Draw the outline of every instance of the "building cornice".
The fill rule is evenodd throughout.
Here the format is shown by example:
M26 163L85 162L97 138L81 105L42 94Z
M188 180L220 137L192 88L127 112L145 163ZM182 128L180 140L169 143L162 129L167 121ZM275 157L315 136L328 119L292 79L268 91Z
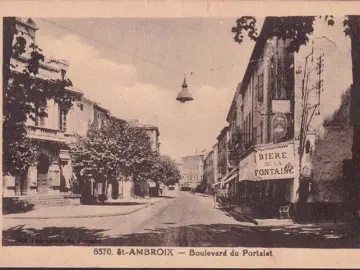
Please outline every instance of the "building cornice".
M221 138L225 135L229 128L227 125L226 127L225 127L221 130L219 136L218 134L217 140L221 140L219 139Z
M37 30L39 29L33 20L30 18L26 21L21 20L21 17L16 17L15 20L17 21L15 22L29 27L36 31Z
M60 72L60 69L48 64L43 62L39 62L41 68L42 68L46 70L56 72ZM24 63L27 63L28 62L30 58L23 55L21 55L15 58L14 56L15 61L16 60L18 60Z

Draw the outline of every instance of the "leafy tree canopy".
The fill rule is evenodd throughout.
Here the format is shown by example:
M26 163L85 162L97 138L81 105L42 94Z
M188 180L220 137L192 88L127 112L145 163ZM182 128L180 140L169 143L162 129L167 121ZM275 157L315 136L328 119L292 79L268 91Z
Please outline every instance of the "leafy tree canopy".
M161 182L165 184L166 185L173 185L179 182L181 177L180 172L177 166L175 161L169 156L164 155L166 156L160 156L158 157L154 166L154 172L152 176L153 180L156 182Z
M113 117L111 117L110 121L104 126L99 129L96 125L92 125L85 136L77 136L77 142L72 144L70 149L72 161L72 165L78 177L88 179L93 178L100 182L111 181L119 179L131 179L137 182L144 180L152 180L155 182L161 182L167 185L173 184L178 182L180 178L180 174L174 161L169 156L160 156L157 152L152 150L150 138L144 129Z
M71 145L70 149L72 161L72 165L78 176L83 176L87 178L93 178L99 181L114 180L121 176L125 178L130 177L136 181L143 179L149 172L157 153L153 151L151 147L150 139L144 130L138 127L112 116L108 123L99 129L96 125L91 125L86 136L77 136L77 142Z
M309 40L309 36L313 33L314 29L313 27L316 16L296 16L274 17L266 17L269 23L264 31L258 33L257 24L257 19L252 16L244 16L236 19L236 26L232 27L232 32L235 33L234 38L235 42L242 43L246 32L250 40L256 41L262 38L276 37L282 39L287 39L291 40L288 50L292 52L298 52L302 45L306 45ZM345 35L351 38L357 38L360 21L360 16L347 16L343 22L344 30ZM335 24L335 20L333 16L318 16L319 19L323 19L329 26L333 26Z

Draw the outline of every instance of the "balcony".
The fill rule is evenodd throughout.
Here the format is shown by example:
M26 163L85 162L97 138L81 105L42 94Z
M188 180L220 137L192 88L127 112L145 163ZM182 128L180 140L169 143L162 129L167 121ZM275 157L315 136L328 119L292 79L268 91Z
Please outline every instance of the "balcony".
M64 131L57 130L43 127L33 126L28 126L28 137L32 139L39 140L52 141L57 142L61 142L65 143L66 141L65 134L64 136Z

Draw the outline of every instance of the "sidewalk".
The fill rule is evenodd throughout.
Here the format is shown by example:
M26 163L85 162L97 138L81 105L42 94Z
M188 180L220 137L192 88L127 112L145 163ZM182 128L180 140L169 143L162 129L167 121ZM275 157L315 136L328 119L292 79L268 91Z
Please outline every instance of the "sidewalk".
M257 226L283 226L290 225L294 224L293 220L289 219L266 218L255 218L252 213L242 213L242 211L240 207L234 207L224 210L236 220L240 222L244 222Z
M168 198L166 197L154 197L147 199L116 200L108 201L104 204L92 205L85 205L77 204L65 206L51 207L45 207L33 210L25 213L21 213L4 215L3 218L12 219L51 219L74 218L84 218L103 217L116 216L127 215L143 209L155 204Z
M196 193L194 194L202 197L213 198L213 196L203 193Z
M224 210L228 213L227 214L231 215L234 219L242 223L245 223L250 226L278 226L291 225L295 223L291 220L287 219L275 219L277 218L269 219L263 219L253 218L249 215L247 214L243 215L240 210L236 207L234 207L231 209ZM201 193L195 193L195 195L208 198L213 200L213 196L207 194Z

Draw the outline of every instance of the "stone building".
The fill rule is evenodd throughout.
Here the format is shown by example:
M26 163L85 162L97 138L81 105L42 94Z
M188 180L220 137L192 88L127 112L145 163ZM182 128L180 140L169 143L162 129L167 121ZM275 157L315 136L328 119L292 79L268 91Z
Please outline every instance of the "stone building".
M212 149L205 157L204 160L204 166L203 171L204 175L203 178L205 184L206 182L206 193L208 194L212 194L213 192L214 176L214 153Z
M237 89L227 118L231 135L229 139L230 151L236 150L235 160L238 164L239 175L235 188L238 197L267 205L271 202L281 204L298 201L304 192L314 196L306 196L305 201L313 199L323 201L337 201L343 199L344 190L341 183L344 179L342 169L343 160L349 158L351 145L351 124L342 124L341 128L327 122L341 106L341 95L352 82L339 80L334 68L338 62L345 79L347 72L351 74L351 66L346 62L351 58L345 49L341 50L323 36L331 35L332 28L315 28L314 35L309 37L310 42L296 53L289 53L286 49L290 41L271 37L274 18L268 17L264 22L260 37L255 45L243 78ZM320 77L317 72L320 59L325 60ZM304 103L309 114L304 122ZM304 147L299 150L300 140L302 138ZM316 84L323 79L323 87ZM341 147L341 156L336 150ZM304 98L304 91L310 93ZM308 182L315 183L313 188ZM335 140L342 136L343 140Z
M160 146L161 144L159 138L160 134L159 129L157 126L141 123L137 120L136 120L130 119L132 120L125 120L132 124L136 125L136 126L140 127L145 130L151 141L151 146L153 151L158 151L156 152L160 153Z
M182 157L181 177L182 179L182 188L195 189L202 183L203 179L204 172L203 171L204 153L202 153L197 155L189 156Z
M65 191L69 188L69 175L65 172L69 164L70 157L67 145L67 128L68 124L67 113L68 108L64 108L53 100L47 100L42 103L39 110L47 114L42 116L37 117L35 121L28 119L26 123L28 130L28 136L33 140L39 142L39 154L37 160L37 164L29 168L27 179L13 176L6 177L5 182L4 196L57 193ZM65 60L48 59L40 64L39 73L35 76L41 80L66 79L66 72L69 65ZM16 18L16 23L17 35L24 37L27 42L27 46L35 42L35 34L38 29L35 23L32 19ZM12 68L11 72L22 72L27 64L29 57L29 49L25 53L18 57L11 59ZM65 89L74 95L83 96L80 91L71 87Z
M81 91L72 87L67 87L66 90L73 94L78 96L79 100L75 102L71 108L66 108L59 104L53 100L48 100L41 105L40 110L47 113L42 116L37 117L35 121L29 118L26 123L28 130L28 137L39 144L39 151L36 164L30 166L26 180L16 176L5 176L3 183L3 193L5 197L17 196L21 195L25 196L40 195L53 195L66 193L70 190L73 173L71 165L69 150L69 143L73 142L76 134L85 135L87 131L89 124L93 122L98 123L99 127L106 122L109 117L109 111L104 108L100 105L84 97ZM64 60L52 59L48 59L41 63L39 71L36 77L43 80L67 79L66 73L69 67L68 62ZM35 33L38 28L32 19L16 18L16 27L18 31L27 41L27 46L35 42ZM29 58L28 52L23 53L20 57L11 59L14 68L11 72L21 72L25 67Z

